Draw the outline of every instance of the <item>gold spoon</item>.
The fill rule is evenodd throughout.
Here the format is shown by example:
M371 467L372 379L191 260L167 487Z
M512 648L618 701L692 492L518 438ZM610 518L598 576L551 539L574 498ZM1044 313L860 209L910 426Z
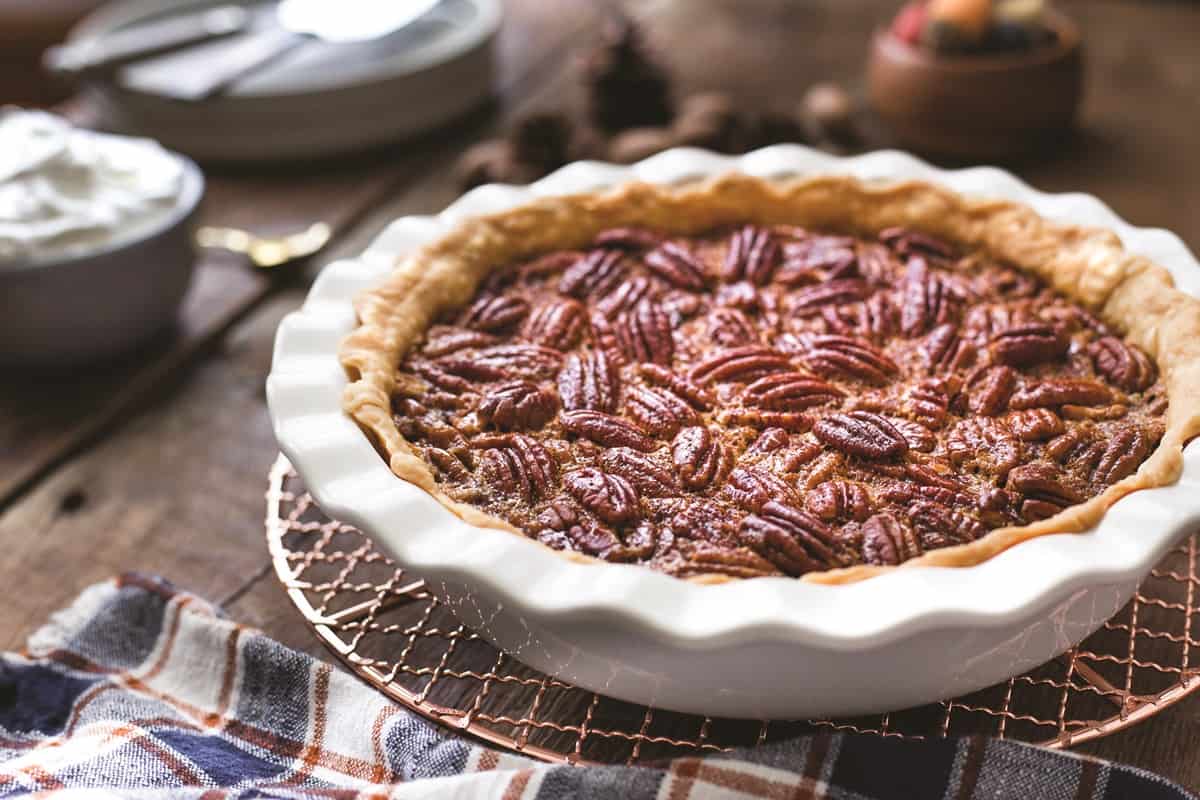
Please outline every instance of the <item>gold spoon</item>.
M255 268L269 270L315 254L327 244L332 235L332 227L323 222L317 222L305 230L279 237L261 237L247 231L235 228L205 226L197 229L196 240L201 247L223 249L246 255Z

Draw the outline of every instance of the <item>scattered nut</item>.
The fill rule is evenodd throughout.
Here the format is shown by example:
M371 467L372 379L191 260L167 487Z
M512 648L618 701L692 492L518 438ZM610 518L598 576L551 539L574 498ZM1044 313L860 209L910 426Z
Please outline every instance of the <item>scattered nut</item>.
M566 163L569 159L573 130L573 124L566 114L559 112L538 112L525 116L517 121L510 136L513 156L516 160L548 170L556 168Z
M803 113L821 137L839 143L850 143L857 139L854 122L855 109L853 100L847 92L838 85L827 83L821 83L813 86L807 91L802 102Z
M635 128L624 132L613 138L609 145L608 156L611 161L623 164L632 163L679 144L674 133L668 128Z
M808 138L799 119L794 115L777 111L765 111L751 116L747 121L746 149L750 149L783 143L807 142Z
M584 77L588 91L589 110L593 122L601 129L612 132L638 127L668 124L673 116L669 78L645 44L639 30L631 21L626 20L608 31L604 42L586 58L584 65Z
M692 146L703 147L723 152L734 152L740 150L745 126L742 119L729 96L718 92L693 94L684 100L673 127L678 143Z
M527 183L538 178L543 173L537 167L520 162L514 158L511 145L507 140L487 140L471 147L460 156L455 171L459 185L465 190L487 183L495 182L514 183Z

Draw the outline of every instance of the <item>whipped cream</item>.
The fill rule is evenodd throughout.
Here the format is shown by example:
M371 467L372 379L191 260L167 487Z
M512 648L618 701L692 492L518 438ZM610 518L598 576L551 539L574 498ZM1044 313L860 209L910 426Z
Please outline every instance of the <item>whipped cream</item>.
M48 113L0 107L0 269L5 262L18 263L34 262L96 249L149 231L171 214L184 189L184 162L151 140L109 135L73 128L66 120Z

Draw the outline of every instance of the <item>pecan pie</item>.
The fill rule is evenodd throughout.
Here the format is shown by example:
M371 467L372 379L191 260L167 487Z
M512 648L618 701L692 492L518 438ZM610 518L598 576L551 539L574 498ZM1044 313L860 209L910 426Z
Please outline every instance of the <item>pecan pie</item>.
M1113 234L1055 225L1017 204L968 200L929 184L868 185L843 177L781 183L731 176L678 190L635 185L605 194L550 199L472 222L408 259L385 286L361 298L361 325L342 347L350 381L345 404L400 476L422 487L469 522L522 533L570 556L642 564L674 575L707 581L781 574L828 582L857 580L902 563L972 565L1032 535L1087 529L1121 494L1177 479L1183 442L1199 430L1194 394L1200 387L1200 303L1175 290L1165 270L1125 253Z

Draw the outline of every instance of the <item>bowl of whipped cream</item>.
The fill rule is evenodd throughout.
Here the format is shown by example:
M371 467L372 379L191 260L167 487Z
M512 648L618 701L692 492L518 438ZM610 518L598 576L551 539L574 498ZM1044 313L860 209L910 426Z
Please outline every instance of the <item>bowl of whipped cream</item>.
M195 265L194 220L205 187L202 173L192 161L151 141L78 129L62 118L45 112L0 107L0 363L72 367L112 357L172 332Z

